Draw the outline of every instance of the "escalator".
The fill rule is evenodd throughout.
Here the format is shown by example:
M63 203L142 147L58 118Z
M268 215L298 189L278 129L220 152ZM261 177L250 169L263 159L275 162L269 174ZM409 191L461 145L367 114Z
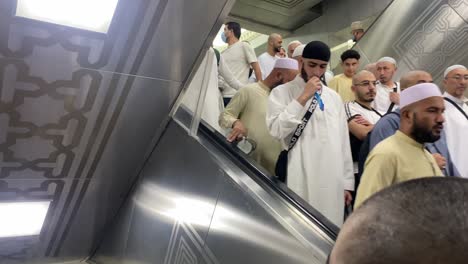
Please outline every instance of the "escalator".
M178 115L179 120L171 122L141 174L141 179L137 184L133 193L119 215L118 220L92 258L97 263L184 263L183 259L194 261L189 263L324 263L333 245L338 229L314 209L258 166L240 150L230 145L221 134L202 122L196 138L190 137L183 124L189 123L191 116L187 110L184 114Z

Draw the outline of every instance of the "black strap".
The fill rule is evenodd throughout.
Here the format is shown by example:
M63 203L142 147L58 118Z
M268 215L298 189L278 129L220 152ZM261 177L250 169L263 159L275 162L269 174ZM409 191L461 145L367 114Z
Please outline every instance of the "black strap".
M392 102L389 107L386 113L388 113L392 112L393 109L395 105L396 104ZM398 92L398 84L395 82L394 81L395 87L393 87L393 92Z
M378 115L380 117L384 116L383 115L372 107L368 108L367 106L363 105L356 101L353 102L355 102L360 106L365 109L372 111Z
M468 116L460 106L452 100L446 97L444 97L444 100L448 101L450 103L456 107L464 116L468 121Z
M303 131L316 108L318 104L318 100L317 100L316 96L314 96L310 105L307 111L302 119L302 123L298 125L292 137L288 146L288 151L290 151L294 146L303 132Z

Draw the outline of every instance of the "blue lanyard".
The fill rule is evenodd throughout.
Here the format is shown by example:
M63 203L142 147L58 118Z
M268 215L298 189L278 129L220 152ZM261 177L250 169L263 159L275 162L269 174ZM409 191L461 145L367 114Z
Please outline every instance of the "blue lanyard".
M322 99L319 93L317 91L314 96L318 102L319 103L319 107L321 111L324 111L324 104Z

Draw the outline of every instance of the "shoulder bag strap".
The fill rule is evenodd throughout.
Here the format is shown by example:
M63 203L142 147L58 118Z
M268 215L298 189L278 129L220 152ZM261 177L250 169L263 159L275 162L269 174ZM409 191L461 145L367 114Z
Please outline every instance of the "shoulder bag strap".
M468 121L468 116L460 106L456 103L450 99L446 97L444 97L444 101L445 100L455 106L464 116Z
M294 146L301 135L310 118L315 110L319 102L316 96L314 96L310 105L307 111L302 119L302 123L298 125L292 137L288 146L288 151L290 151Z

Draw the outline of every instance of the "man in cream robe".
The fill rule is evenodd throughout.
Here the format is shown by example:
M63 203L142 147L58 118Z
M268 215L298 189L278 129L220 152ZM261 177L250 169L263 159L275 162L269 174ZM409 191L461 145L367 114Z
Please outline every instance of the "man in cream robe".
M308 202L316 209L338 226L343 225L345 198L348 205L352 199L350 192L354 190L354 183L353 166L350 149L349 135L344 107L341 99L337 93L321 83L319 79L325 72L330 56L330 51L327 45L318 41L312 41L304 48L301 72L293 81L277 87L270 95L267 116L267 124L271 135L281 140L283 149L286 149L294 132L305 114L314 96L319 97L323 104L315 109L302 134L288 156L288 167L287 186ZM307 85L304 79L308 79Z
M400 128L394 135L389 137L378 144L371 152L366 161L361 183L358 188L356 197L355 208L359 207L363 202L374 194L390 186L401 182L424 177L443 176L434 158L424 147L424 143L431 143L439 140L442 133L444 118L443 113L445 109L444 102L442 95L437 85L430 83L422 83L413 86L403 91L401 95L401 109Z
M280 142L269 134L265 121L269 94L277 86L288 82L294 79L298 72L298 64L296 60L287 58L278 58L270 74L262 81L247 85L237 92L221 114L219 118L219 123L222 128L233 130L227 136L228 141L232 142L246 136L256 142L256 149L250 154L255 160L272 174L274 174L276 161L281 150L281 146Z
M465 178L468 178L468 106L468 100L464 95L468 85L468 71L465 66L459 65L453 65L445 71L444 76L445 94L444 92L446 112L445 113L446 122L445 129L448 148L453 161L461 176Z

